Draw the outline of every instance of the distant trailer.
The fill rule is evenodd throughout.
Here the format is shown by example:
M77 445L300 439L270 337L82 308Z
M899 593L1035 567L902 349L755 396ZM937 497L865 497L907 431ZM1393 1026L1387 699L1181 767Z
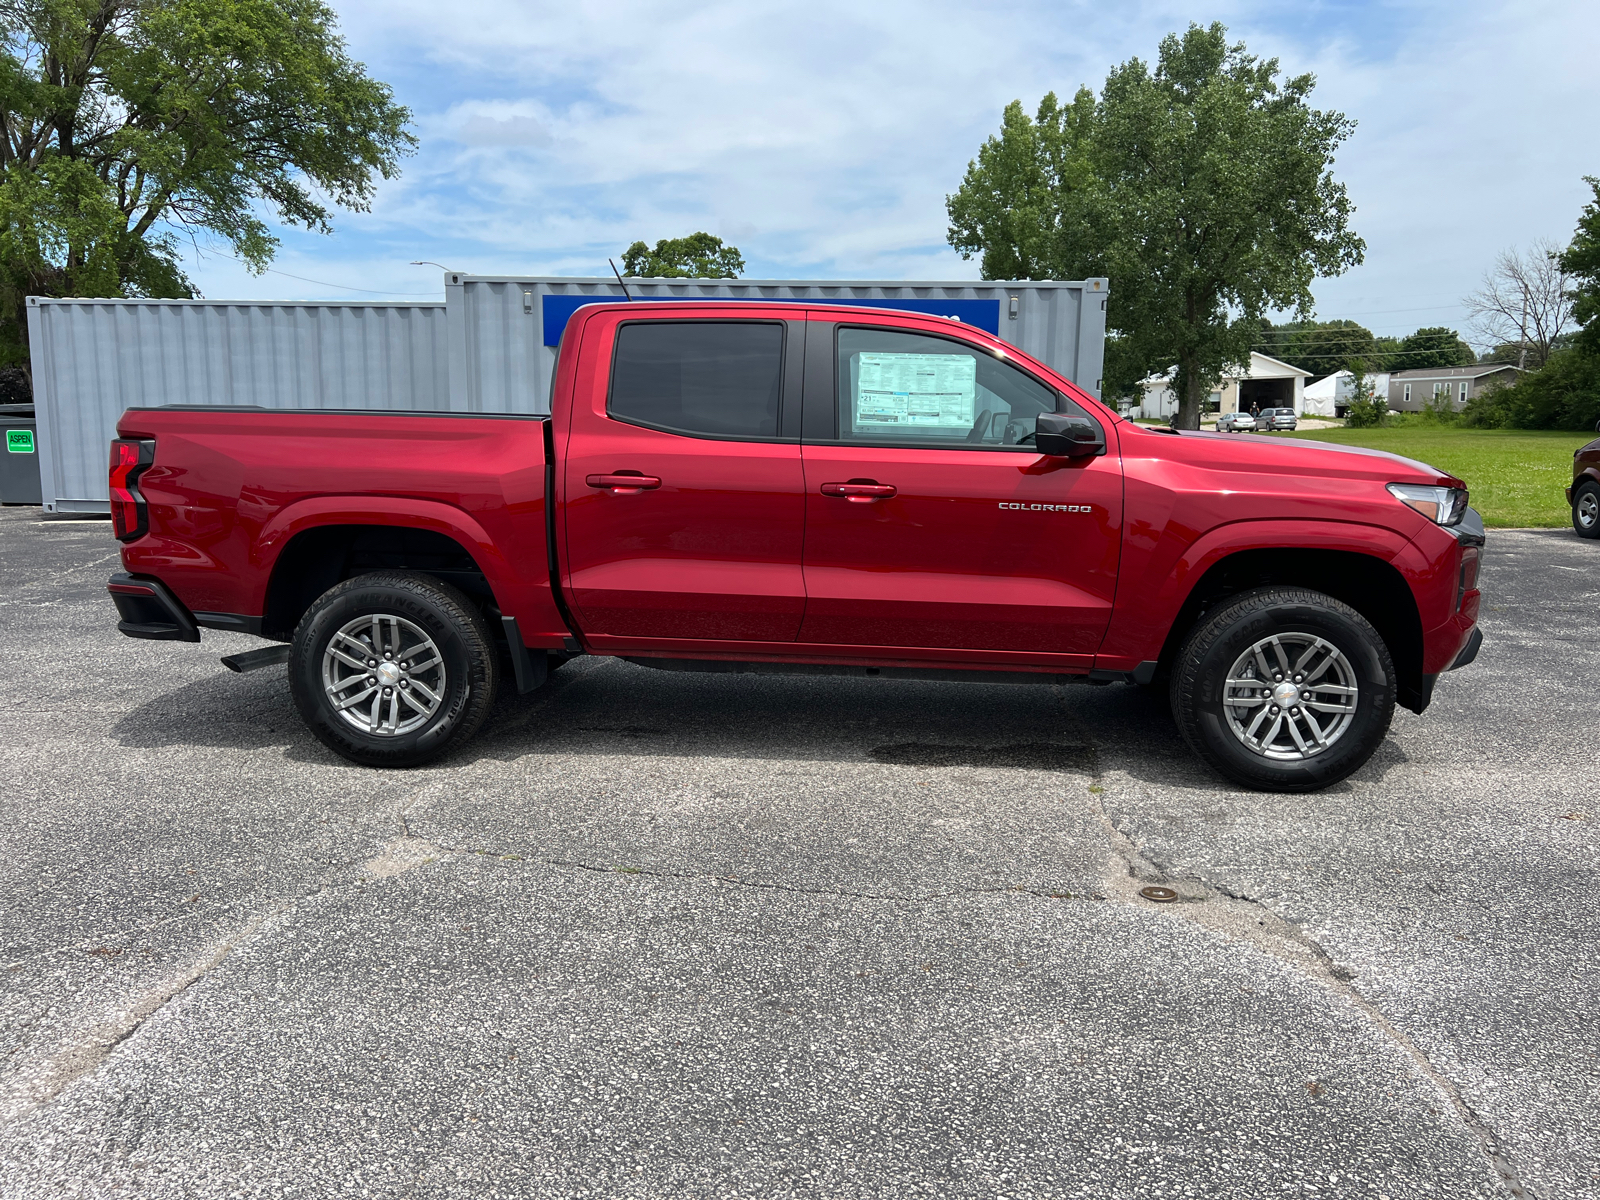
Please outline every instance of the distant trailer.
M328 408L546 414L557 344L572 314L584 304L625 300L615 278L481 276L445 272L445 302L421 304L27 298L41 483L46 513L108 513L107 454L118 417L129 407L194 404L282 409ZM988 331L1055 369L1097 398L1101 396L1108 280L960 282L627 279L627 291L638 300L790 301L810 306L859 305L949 317Z

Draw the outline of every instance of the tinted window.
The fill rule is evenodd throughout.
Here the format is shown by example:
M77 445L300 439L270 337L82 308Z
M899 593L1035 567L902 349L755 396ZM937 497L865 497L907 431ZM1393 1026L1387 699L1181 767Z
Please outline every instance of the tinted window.
M618 331L608 411L614 418L655 428L707 437L777 438L784 328L780 323L663 321L626 323Z
M1079 411L1078 407L1033 377L999 359L946 339L896 331L842 327L838 332L838 430L840 440L890 444L1030 448L1040 412Z

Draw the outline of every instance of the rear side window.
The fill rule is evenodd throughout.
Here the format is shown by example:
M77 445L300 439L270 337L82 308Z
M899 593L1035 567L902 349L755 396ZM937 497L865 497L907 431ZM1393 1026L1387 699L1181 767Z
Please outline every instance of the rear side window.
M608 408L609 416L622 421L692 436L719 438L777 439L781 390L784 326L774 322L659 321L626 323L618 329Z

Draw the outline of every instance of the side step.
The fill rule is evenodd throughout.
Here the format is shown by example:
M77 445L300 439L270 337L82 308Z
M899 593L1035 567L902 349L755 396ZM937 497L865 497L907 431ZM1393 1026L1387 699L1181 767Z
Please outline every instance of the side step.
M292 647L288 644L279 644L239 654L222 657L220 662L230 670L239 673L245 673L285 663L289 660Z

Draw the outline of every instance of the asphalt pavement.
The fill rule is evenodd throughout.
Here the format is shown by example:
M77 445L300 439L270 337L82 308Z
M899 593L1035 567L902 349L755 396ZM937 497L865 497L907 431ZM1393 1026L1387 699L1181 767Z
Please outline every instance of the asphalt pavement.
M0 1197L1390 1197L1600 1197L1600 1020L1596 896L1600 547L1561 531L1491 531L1484 574L1486 642L1477 664L1443 679L1425 716L1400 712L1378 757L1347 783L1308 797L1235 791L1187 753L1162 703L1137 689L669 674L607 660L575 660L534 696L503 698L481 737L456 758L411 772L366 771L334 758L299 725L281 668L234 676L216 660L260 642L211 632L200 646L123 639L102 585L118 561L106 522L41 522L37 509L0 509L0 1063ZM1144 900L1145 885L1172 887L1176 903Z

